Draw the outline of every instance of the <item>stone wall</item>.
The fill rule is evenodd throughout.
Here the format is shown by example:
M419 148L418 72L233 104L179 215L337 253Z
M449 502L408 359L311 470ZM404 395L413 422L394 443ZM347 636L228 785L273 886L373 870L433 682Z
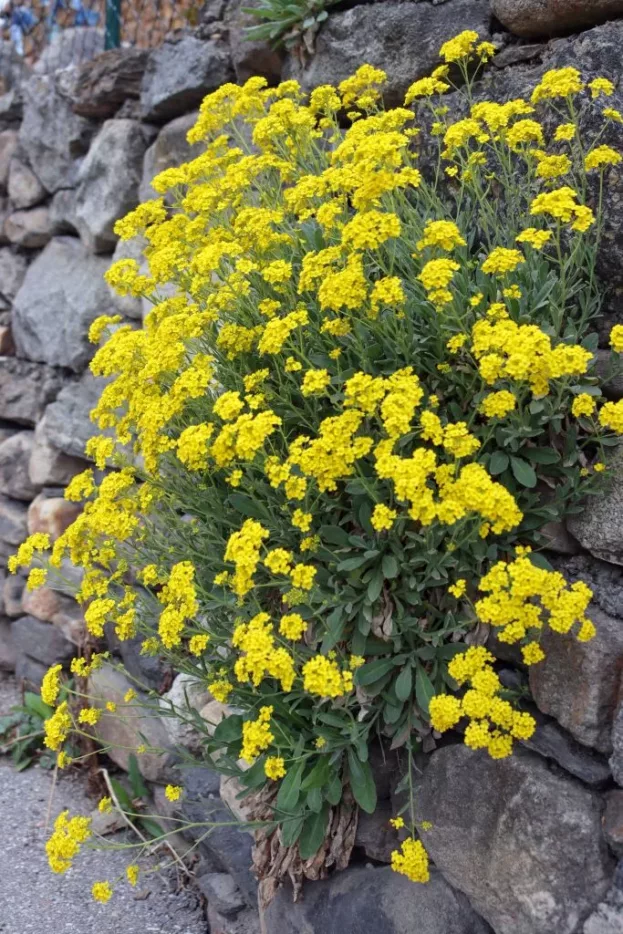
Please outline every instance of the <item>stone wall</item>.
M74 65L63 52L55 57L65 67L28 77L13 69L0 102L0 559L3 563L29 531L46 531L55 539L77 515L77 507L63 499L63 487L87 465L83 446L95 430L88 416L102 385L88 373L90 321L102 313L118 313L139 326L144 310L141 301L113 296L101 278L112 260L133 255L133 246L116 242L113 223L139 202L152 196L151 176L191 156L185 137L202 97L226 81L262 74L272 83L294 75L306 88L343 79L365 60L388 71L387 101L396 104L410 83L436 66L439 44L467 27L498 44L499 52L476 93L504 100L524 93L547 68L573 64L591 77L604 73L618 86L611 105L623 110L623 0L466 0L345 3L335 7L317 38L315 54L302 60L244 40L247 0L209 0L198 29L174 35L155 51L114 50ZM345 934L367 930L387 934L611 934L623 930L623 861L623 797L623 457L610 492L568 523L550 526L551 560L570 578L583 577L595 591L592 613L599 635L588 644L558 637L545 662L529 672L539 729L523 750L499 764L461 745L447 744L432 754L414 778L420 819L433 825L423 838L436 867L429 886L416 886L384 866L398 839L386 821L396 809L395 790L402 765L397 755L376 768L380 804L376 815L360 815L353 867L305 890L305 901L292 905L291 892L283 888L261 917L264 934ZM37 687L47 666L78 654L85 638L82 611L70 597L45 588L28 594L22 577L0 573L0 668L14 670L20 682ZM224 827L200 843L199 884L207 897L212 934L242 934L259 930L249 836ZM137 726L153 745L172 750L140 759L160 810L174 816L161 785L172 777L176 744L195 750L198 736L173 718L153 719ZM622 321L618 296L623 286L623 178L616 168L611 174L600 268L611 291L606 306L609 322ZM185 772L183 814L191 820L242 812L235 785L203 767ZM166 699L181 701L190 685L139 652L138 639L116 645L111 635L108 646L135 676ZM110 665L94 675L91 690L102 702L121 699L130 683ZM98 725L102 738L136 746L139 735L119 735L119 723L105 714ZM191 700L207 722L217 723L224 710L200 689ZM127 749L110 753L121 768L128 768ZM508 661L502 675L517 684L518 668ZM622 388L613 383L607 390L618 399ZM623 135L608 141L623 150Z

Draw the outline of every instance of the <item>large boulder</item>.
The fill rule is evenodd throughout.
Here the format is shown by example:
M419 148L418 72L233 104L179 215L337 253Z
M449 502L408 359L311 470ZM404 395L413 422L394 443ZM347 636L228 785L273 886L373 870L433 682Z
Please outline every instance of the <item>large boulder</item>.
M48 192L53 193L62 188L72 187L76 184L80 158L86 154L97 124L72 112L70 103L58 92L52 76L34 75L24 87L25 104L23 121L20 130L20 142L30 165Z
M53 239L28 269L24 282L16 297L13 310L13 332L18 355L34 360L79 371L86 365L94 349L88 341L88 330L91 323L98 316L109 312L111 307L108 290L103 278L108 263L106 259L90 255L77 238L62 237Z
M428 821L432 825L424 834L424 843L431 858L449 882L467 895L473 907L489 922L497 934L573 934L608 890L614 866L601 833L601 802L599 796L576 781L550 770L541 758L519 749L506 759L494 760L484 751L474 751L461 744L442 748L433 754L415 799L418 821Z
M613 886L604 901L599 904L595 911L586 921L582 929L582 934L619 934L623 929L623 892L618 888Z
M10 307L22 283L26 273L27 265L26 259L21 255L8 248L4 247L0 249L0 296L1 304L6 307Z
M96 404L106 381L95 377L87 370L78 380L67 385L59 393L55 402L47 407L41 428L41 437L54 449L72 457L80 458L85 456L84 449L87 441L100 432L89 418L89 414Z
M0 443L0 493L19 500L30 501L36 496L40 489L31 482L29 475L28 468L33 446L33 431L24 430L13 435Z
M0 539L4 542L17 546L22 543L28 534L27 513L27 507L25 503L2 495L0 498Z
M195 713L200 711L210 701L211 696L202 682L187 673L178 673L170 689L160 698L160 704L164 726L172 746L185 748L191 751L199 751L203 737L193 720Z
M39 486L66 486L74 476L88 467L88 462L79 457L71 456L58 450L49 443L47 435L45 416L37 424L35 428L32 451L29 463L29 475L32 483Z
M18 247L25 249L40 249L48 243L52 236L52 229L49 210L47 206L42 205L32 209L15 211L6 218L4 225L4 232L9 242Z
M514 34L524 37L546 37L564 34L599 24L623 15L623 0L560 0L492 0L492 11L499 21Z
M250 8L259 6L258 0L231 0L227 6L224 20L229 32L229 41L233 64L237 80L241 84L257 74L265 77L270 84L276 84L280 78L284 60L284 52L280 49L275 49L271 43L265 40L247 39L247 29L259 25L264 21L246 10Z
M0 417L28 426L34 425L42 415L46 405L54 400L63 384L58 373L48 366L12 357L0 357ZM2 261L0 257L0 275L2 267Z
M90 61L82 63L69 73L69 85L67 93L71 100L73 112L82 116L100 119L110 118L127 99L139 99L142 79L147 61L148 54L146 50L129 47L106 50Z
M439 7L426 3L403 3L390 1L385 3L360 5L344 11L331 14L318 35L315 52L308 65L303 66L299 58L291 54L286 61L285 74L298 79L306 91L323 84L336 84L350 76L365 62L384 70L389 78L383 92L386 102L392 105L401 104L407 89L412 82L428 74L439 62L439 47L461 29L476 30L482 39L489 39L490 8L488 0L451 0Z
M335 874L329 879L305 885L303 898L294 903L291 886L285 884L262 913L263 930L272 934L358 934L369 931L378 934L480 934L487 934L489 926L471 909L466 897L449 886L438 871L432 870L430 881L424 885L417 885L386 867L382 868L352 868Z
M77 653L74 645L64 638L58 628L31 616L24 616L12 622L12 639L17 652L24 654L44 665L50 666L58 663L65 664Z
M165 122L198 107L204 96L232 78L234 74L229 50L226 43L216 40L202 41L193 35L184 35L177 41L166 41L163 45L151 52L142 83L141 94L141 113L144 120L154 122Z
M617 451L612 459L610 482L604 493L598 497L591 497L584 511L578 515L570 517L567 523L570 530L583 547L596 557L623 566L623 447Z
M3 193L7 191L9 174L11 161L18 148L18 143L19 135L17 131L12 129L8 129L0 132L0 189Z
M531 711L538 725L530 739L522 741L522 745L559 765L565 771L591 786L602 787L610 783L611 775L606 758L581 744L562 728L556 720L543 716L537 709Z
M80 504L68 501L64 497L56 495L48 495L44 492L36 497L29 505L27 518L28 534L41 533L48 534L51 541L55 541L74 521L83 509Z
M612 742L613 752L610 761L610 765L613 777L619 786L623 786L623 696L621 696L614 720L612 734Z
M140 201L145 201L159 196L151 186L151 182L155 175L170 167L176 167L200 154L205 149L202 144L189 144L186 137L188 132L194 125L197 119L198 113L194 112L177 118L164 126L155 141L149 148L145 154L142 177L139 192Z
M148 751L137 756L139 768L144 778L151 781L160 781L166 776L168 755L166 749L168 738L160 718L141 709L140 700L144 704L145 698L137 698L136 702L124 703L124 697L130 688L135 689L135 684L110 664L106 663L89 677L88 688L92 706L100 708L103 712L95 728L95 734L106 750L107 755L122 768L128 770L131 756L140 745L147 745ZM106 711L105 706L108 701L118 706L115 712Z
M118 238L113 231L115 222L138 205L138 190L142 172L143 157L147 146L146 135L140 123L129 119L107 120L94 141L79 171L75 207L75 221L83 243L92 253L112 253Z
M611 733L614 714L619 697L621 673L623 666L623 622L592 606L590 616L598 632L590 642L580 642L571 634L559 634L548 630L542 634L541 643L546 656L544 660L530 668L530 688L535 701L540 710L552 716L580 742L604 753L611 752Z
M8 186L8 194L13 205L19 209L23 209L33 207L45 199L46 192L43 186L33 171L21 159L14 157L11 161L9 169Z

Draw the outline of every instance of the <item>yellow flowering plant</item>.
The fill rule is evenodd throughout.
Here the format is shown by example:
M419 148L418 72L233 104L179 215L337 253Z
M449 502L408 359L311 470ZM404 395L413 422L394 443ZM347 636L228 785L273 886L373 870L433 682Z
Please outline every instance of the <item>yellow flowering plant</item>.
M142 295L152 306L141 330L105 317L94 323L92 373L109 379L92 416L104 433L88 445L98 468L115 467L98 482L92 470L72 480L66 496L85 503L83 513L52 546L48 565L57 570L66 557L86 570L77 596L93 638L110 622L121 640L144 634L143 652L165 656L176 670L197 677L226 708L224 718L203 739L205 760L252 792L263 789L283 846L297 846L304 861L322 846L332 813L350 794L364 811L374 811L377 796L367 751L379 738L410 753L463 719L466 744L500 758L533 732L534 720L500 681L491 652L471 642L475 627L498 627L500 640L521 645L525 664L540 664L545 629L590 639L589 588L568 584L540 555L545 523L565 516L599 488L609 448L623 430L623 402L602 402L591 323L600 309L594 269L602 222L601 202L589 207L587 174L596 173L601 189L619 155L596 139L583 139L576 99L599 103L574 68L548 72L527 101L473 102L473 77L495 50L467 31L440 49L444 64L409 89L403 108L382 107L383 71L365 65L338 87L319 87L306 99L294 80L269 89L261 78L225 85L205 99L189 141L206 145L203 155L152 180L159 198L141 205L116 226L122 239L144 236L146 268L129 259L113 264L106 278L122 294ZM409 835L393 866L418 882L429 876L411 809ZM12 567L42 563L48 541L29 539L12 560ZM453 121L443 99L460 73L468 115ZM57 749L68 731L67 712L57 708L52 736ZM623 327L612 330L612 373L623 345ZM556 114L557 131L544 130L545 115Z

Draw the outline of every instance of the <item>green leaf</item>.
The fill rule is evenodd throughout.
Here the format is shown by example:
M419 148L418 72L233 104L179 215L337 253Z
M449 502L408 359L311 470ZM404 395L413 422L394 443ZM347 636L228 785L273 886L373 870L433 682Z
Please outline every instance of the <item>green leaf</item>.
M382 590L384 579L382 571L380 569L375 572L368 585L367 592L368 599L372 604L378 599Z
M33 713L42 720L48 719L53 713L53 708L43 702L40 696L31 692L26 692L24 696L24 705L29 712Z
M342 782L339 774L335 773L325 789L325 796L328 802L332 805L337 805L341 799L342 795Z
M144 783L142 776L140 772L136 755L133 753L129 755L128 766L128 773L133 796L136 798L148 798L149 794L148 790Z
M397 577L399 572L399 567L397 559L392 554L385 554L382 560L382 572L385 579L393 579Z
M314 788L321 788L326 782L330 772L330 763L328 755L322 755L302 782L301 787L301 791L307 791Z
M340 562L337 566L337 571L351 571L360 567L370 559L364 555L361 555L356 557L350 558Z
M163 830L158 822L149 817L139 817L139 823L144 830L153 838L159 838L163 836Z
M509 459L508 455L500 451L495 451L490 459L488 469L490 474L494 476L499 475L507 469L509 465Z
M344 547L347 547L349 543L348 533L340 527L336 526L322 526L319 531L320 538L324 542Z
M369 763L362 763L356 755L353 749L349 748L347 752L351 787L356 803L367 813L372 814L376 807L377 795L373 775Z
M213 739L219 744L227 745L242 738L242 716L235 714L231 714L223 719L217 726L213 735Z
M522 452L524 456L528 458L532 462L546 465L556 463L560 460L560 456L559 452L552 448L547 447L541 448L535 447L537 448L524 448Z
M511 457L511 468L514 476L519 484L527 488L534 488L537 483L537 476L531 465L526 461L516 457Z
M293 818L290 818L284 821L281 826L281 839L284 846L289 847L295 844L299 837L303 827L304 821L303 817L297 817Z
M429 702L435 693L435 689L427 673L423 667L418 665L416 676L416 697L418 705L424 714L428 715L429 709Z
M299 840L299 852L302 860L306 860L314 856L324 841L328 822L329 806L327 802L318 813L315 813L306 818Z
M229 496L227 500L231 507L239 513L245 516L260 519L265 519L269 517L269 514L259 501L240 493L234 493Z
M321 789L316 787L309 790L306 799L307 808L317 814L321 810L323 802L323 795Z
M364 686L373 683L382 677L394 667L394 658L381 658L364 665L356 671L355 679L357 684Z
M122 810L129 813L134 813L134 806L130 797L125 788L115 778L110 778L110 783L119 804Z
M397 698L401 701L406 701L410 696L412 689L412 670L411 665L406 665L402 670L398 676L395 683L394 688Z
M278 811L289 813L293 812L298 802L300 794L302 773L305 765L303 760L288 771L280 786L276 801L276 807Z

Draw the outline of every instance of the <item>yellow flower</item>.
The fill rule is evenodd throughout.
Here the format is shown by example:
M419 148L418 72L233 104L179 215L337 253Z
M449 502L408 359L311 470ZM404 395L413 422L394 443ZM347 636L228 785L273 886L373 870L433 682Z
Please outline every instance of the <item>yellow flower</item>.
M584 165L587 172L593 169L599 169L604 166L611 165L616 165L621 162L622 156L611 147L606 145L601 145L592 150L585 158Z
M574 138L576 134L576 126L572 123L567 123L565 124L560 124L556 129L554 135L554 141L568 141Z
M503 275L516 269L518 265L525 263L525 259L519 250L496 247L489 255L482 265L482 271L488 273L496 275Z
M136 886L138 881L140 870L138 864L132 864L127 866L126 871L126 877L130 885L134 887Z
M99 801L98 808L98 812L106 814L112 812L113 807L113 803L111 797L104 797Z
M171 802L175 802L179 800L183 792L183 788L180 786L176 786L171 784L167 784L165 788L165 797Z
M301 388L304 396L308 396L322 393L330 383L331 379L327 369L320 369L318 370L308 370L305 374Z
M45 704L54 705L58 696L60 689L60 677L62 670L62 664L57 664L48 669L42 680L41 691L41 698Z
M571 412L576 417L592 415L596 407L595 399L587 393L583 393L576 396L572 404Z
M457 62L469 58L474 49L474 45L478 40L478 35L475 31L467 30L462 32L452 39L444 43L440 48L439 53L443 60L447 63Z
M397 516L397 512L383 504L377 504L374 509L370 520L373 527L376 531L390 530Z
M540 646L537 642L530 642L521 648L523 660L526 665L530 665L537 664L545 658L545 654Z
M400 850L391 852L391 867L393 871L404 875L412 882L426 883L430 879L428 856L421 841L409 838L403 842Z
M405 823L403 818L401 816L389 819L389 822L392 827L397 830L401 829L405 827Z
M280 633L290 640L297 640L301 639L307 628L308 624L298 613L292 613L283 616L280 621L279 628Z
M267 777L272 780L277 780L284 777L286 773L285 763L283 757L268 757L264 766L264 770Z
M602 95L607 96L611 96L614 92L614 85L610 80L603 77L599 77L589 82L587 85L591 92L592 98L597 98Z
M95 882L92 887L92 895L94 900L104 904L108 902L112 896L113 892L111 885L107 880L102 882Z
M459 579L452 585L448 587L449 593L453 595L457 599L461 597L465 594L467 587L467 583L465 579Z

